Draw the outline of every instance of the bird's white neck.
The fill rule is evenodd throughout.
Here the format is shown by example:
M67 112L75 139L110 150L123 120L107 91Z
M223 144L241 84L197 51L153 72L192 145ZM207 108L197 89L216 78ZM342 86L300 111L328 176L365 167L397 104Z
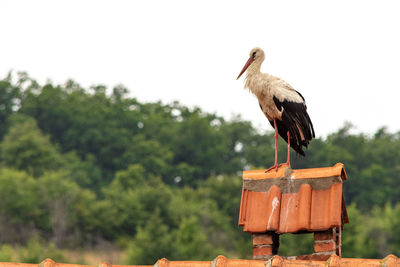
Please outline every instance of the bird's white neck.
M255 75L260 74L260 70L262 62L263 61L254 61L249 67L247 70L247 72L246 77L248 78Z
M249 88L251 90L252 85L251 87L252 80L256 78L257 75L261 73L260 70L262 62L263 61L254 61L249 67L247 70L246 77L245 88Z

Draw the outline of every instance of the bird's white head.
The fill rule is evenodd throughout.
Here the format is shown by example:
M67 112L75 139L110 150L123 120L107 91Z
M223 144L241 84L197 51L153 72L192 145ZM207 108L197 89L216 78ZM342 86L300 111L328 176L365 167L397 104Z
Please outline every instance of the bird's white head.
M239 79L244 72L251 66L253 66L256 68L251 68L255 71L259 71L260 69L261 63L264 61L265 57L264 51L261 48L257 47L251 50L249 54L250 56L248 60L244 66L242 70L238 76L237 79Z

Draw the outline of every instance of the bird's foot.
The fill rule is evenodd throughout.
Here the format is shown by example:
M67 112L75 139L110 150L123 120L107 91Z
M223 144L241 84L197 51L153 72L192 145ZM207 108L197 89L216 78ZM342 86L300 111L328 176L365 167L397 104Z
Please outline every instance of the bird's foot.
M272 166L265 170L265 174L266 173L274 169L277 171L275 172L277 172L280 165L275 164L275 165Z
M282 164L277 165L279 164L276 164L272 166L265 170L265 174L266 173L270 171L275 169L276 173L280 167L283 166L288 166L288 168L291 168L290 163L280 163Z

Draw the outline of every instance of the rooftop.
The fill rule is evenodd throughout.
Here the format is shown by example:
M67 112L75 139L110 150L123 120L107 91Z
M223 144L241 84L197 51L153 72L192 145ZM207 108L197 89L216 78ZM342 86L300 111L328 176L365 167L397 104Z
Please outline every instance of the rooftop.
M279 266L298 267L319 267L335 266L333 267L341 266L352 267L363 266L372 267L377 266L396 267L400 267L400 262L399 258L393 255L389 255L383 259L370 259L342 258L333 254L327 261L295 260L285 259L279 256L275 256L267 261L257 260L247 260L229 259L223 256L219 256L215 259L211 261L169 261L164 258L157 261L153 266L158 267L275 267ZM95 266L72 264L57 263L50 259L47 259L40 263L38 267L97 267ZM14 263L0 262L0 267L37 267L39 264ZM102 263L97 266L100 267L137 267L152 266L150 265L112 265L108 263Z

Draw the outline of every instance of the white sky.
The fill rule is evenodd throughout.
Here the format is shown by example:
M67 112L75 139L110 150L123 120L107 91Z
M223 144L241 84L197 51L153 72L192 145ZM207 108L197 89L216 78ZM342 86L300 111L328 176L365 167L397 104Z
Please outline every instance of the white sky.
M256 99L243 89L244 79L236 80L238 74L247 60L250 49L256 46L263 48L266 53L266 59L261 70L283 78L306 97L309 112L318 136L323 136L338 129L347 120L358 126L357 131L372 133L385 124L392 132L400 130L400 72L400 1L268 1L115 1L80 1L0 0L0 77L4 76L9 70L26 71L34 78L43 83L48 78L59 84L71 77L84 86L101 83L111 86L121 83L130 89L131 95L142 101L153 101L162 100L165 104L178 99L183 105L198 106L208 112L214 112L229 119L234 114L239 114L261 129L270 129L269 123L261 112Z

